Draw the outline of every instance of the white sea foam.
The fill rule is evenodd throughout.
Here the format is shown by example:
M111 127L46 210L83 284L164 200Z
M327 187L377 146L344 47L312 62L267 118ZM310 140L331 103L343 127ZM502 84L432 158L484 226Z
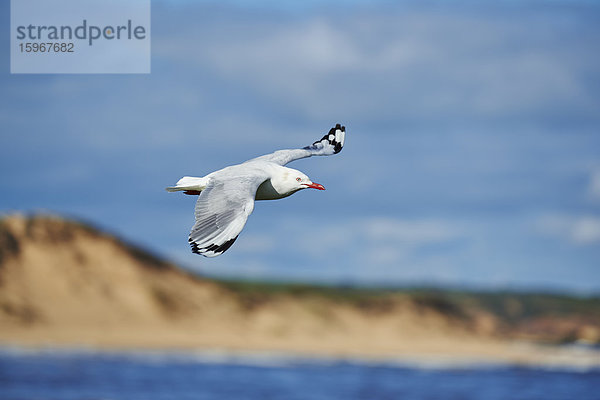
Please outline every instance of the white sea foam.
M11 356L94 357L102 357L127 359L136 362L159 364L169 363L196 364L216 364L239 365L270 368L283 368L303 365L326 366L342 364L379 367L443 370L453 370L488 369L522 367L526 368L575 372L584 372L600 370L600 350L588 346L571 345L567 346L547 346L545 356L521 361L499 360L483 357L464 357L453 355L414 354L384 357L332 356L313 355L285 352L263 351L235 351L224 349L164 350L109 350L86 347L44 347L0 346L0 355ZM515 344L527 351L533 344Z

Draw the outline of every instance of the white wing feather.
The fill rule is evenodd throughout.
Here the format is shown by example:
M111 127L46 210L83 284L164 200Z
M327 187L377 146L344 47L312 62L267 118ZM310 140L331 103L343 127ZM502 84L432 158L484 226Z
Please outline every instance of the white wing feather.
M214 257L220 255L232 245L245 225L248 217L252 212L254 207L254 199L257 188L265 180L265 176L256 176L246 175L244 176L236 176L212 177L209 183L199 196L195 208L195 217L196 221L189 235L189 242L194 253L201 254L207 257Z

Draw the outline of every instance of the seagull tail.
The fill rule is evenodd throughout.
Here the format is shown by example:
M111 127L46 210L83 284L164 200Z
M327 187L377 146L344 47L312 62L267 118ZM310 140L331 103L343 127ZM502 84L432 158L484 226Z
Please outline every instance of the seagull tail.
M166 191L170 192L174 192L181 191L190 192L190 194L199 194L203 190L204 190L208 182L207 178L202 178L185 176L179 180L175 186L166 187Z

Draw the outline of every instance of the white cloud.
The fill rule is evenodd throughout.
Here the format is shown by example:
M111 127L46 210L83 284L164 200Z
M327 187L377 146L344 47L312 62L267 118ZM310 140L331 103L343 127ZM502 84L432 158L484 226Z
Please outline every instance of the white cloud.
M574 222L571 233L572 238L575 243L584 245L589 244L593 244L600 243L600 218L592 217L583 217Z
M538 231L545 235L558 237L577 245L591 245L600 243L600 217L588 215L586 216L546 215L540 218L537 223Z
M598 201L600 200L600 168L596 168L598 169L593 170L590 177L590 180L587 192L588 192L588 196L592 199Z
M465 13L449 10L443 14L411 7L366 13L346 13L335 18L317 14L305 18L263 17L247 20L218 21L219 27L225 22L230 28L217 35L212 20L190 25L185 35L178 33L178 37L196 38L197 51L191 53L188 41L171 37L159 38L153 42L155 55L177 59L249 88L278 102L284 103L317 118L325 118L333 113L374 118L401 114L411 116L453 111L467 111L470 116L488 116L536 112L556 105L588 107L596 101L582 80L586 69L598 64L597 57L583 54L573 55L578 49L564 45L577 31L566 26L556 26L553 19L527 14L499 17L493 13Z
M425 246L433 244L447 243L465 235L453 222L444 220L426 219L405 220L393 216L388 217L358 217L347 220L328 221L325 225L322 221L312 223L306 220L298 221L288 219L273 231L273 235L286 238L280 245L294 245L287 251L310 255L314 260L346 260L348 265L381 265L396 266L401 262L406 262L415 257L415 253ZM283 232L278 236L277 231Z

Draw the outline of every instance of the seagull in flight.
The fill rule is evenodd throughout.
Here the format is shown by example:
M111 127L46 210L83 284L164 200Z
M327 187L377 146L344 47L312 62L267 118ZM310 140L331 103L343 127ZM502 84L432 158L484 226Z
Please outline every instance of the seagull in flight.
M278 150L273 153L254 158L240 164L229 166L202 177L185 176L178 181L176 185L165 189L170 192L182 191L188 195L198 195L195 210L195 222L188 239L193 252L208 257L214 257L220 255L232 246L245 225L248 217L253 212L255 200L273 200L287 197L302 189L311 188L319 190L325 190L324 186L314 182L302 172L285 166L292 161L313 156L325 156L339 153L343 148L345 136L345 127L337 124L322 138L311 145L298 149Z

